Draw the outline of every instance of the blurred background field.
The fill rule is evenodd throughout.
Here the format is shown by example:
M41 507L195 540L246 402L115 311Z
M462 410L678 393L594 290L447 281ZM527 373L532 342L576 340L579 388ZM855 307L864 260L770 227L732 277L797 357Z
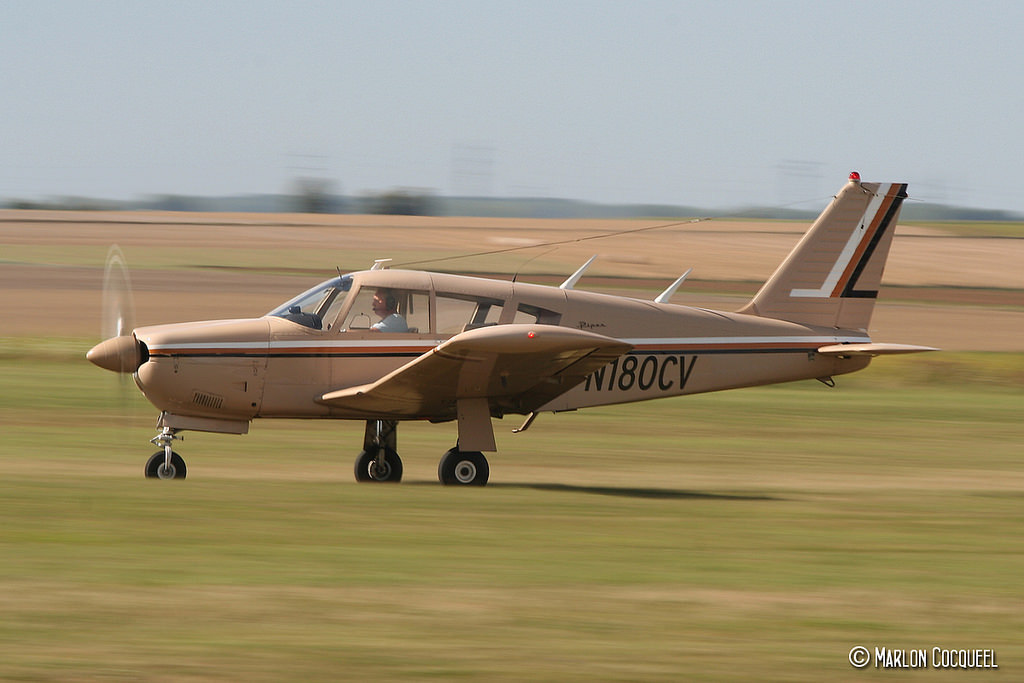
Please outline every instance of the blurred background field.
M213 226L168 237L166 228L0 222L0 612L0 679L34 681L437 680L855 680L871 674L849 666L851 647L995 649L1001 675L1012 677L1024 667L1024 543L1019 532L1024 518L1024 353L1018 239L952 237L935 227L895 245L906 254L925 244L940 260L914 277L898 275L898 302L879 305L879 340L942 345L944 353L881 360L831 389L813 382L542 416L528 432L512 436L517 418L497 422L498 447L488 488L471 491L445 489L436 482L437 458L455 439L453 425L403 424L398 439L407 474L401 486L356 485L351 470L363 429L359 423L257 421L246 437L188 433L178 449L189 462L189 479L179 483L142 479L156 417L152 405L82 358L98 333L103 260L108 242L119 241L130 260L140 323L259 314L333 272L335 255L343 268L359 268L387 253L387 230L262 228L249 237ZM722 258L756 232L739 226L670 259L710 274L677 296L679 303L724 304L750 296L805 225L763 231L768 240L733 267ZM580 284L651 297L675 277L657 240L646 237L629 262L610 260ZM534 282L571 273L579 256L561 249L525 266ZM955 275L967 285L944 281L958 257L978 249L992 254L992 270ZM512 236L471 225L446 237L449 252ZM962 679L965 673L928 670L898 674L911 680ZM514 263L460 264L510 276L526 257ZM576 250L623 254L591 243Z

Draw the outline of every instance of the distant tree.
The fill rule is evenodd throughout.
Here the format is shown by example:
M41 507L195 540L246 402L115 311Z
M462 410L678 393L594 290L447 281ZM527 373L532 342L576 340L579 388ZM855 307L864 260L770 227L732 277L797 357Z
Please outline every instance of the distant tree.
M11 199L6 206L13 209L34 210L79 211L96 211L117 210L121 207L117 201L71 196L53 197L43 200Z
M333 190L334 183L326 178L308 177L300 177L295 180L292 196L294 210L299 213L333 213L340 210L340 202Z
M45 208L41 203L31 200L16 198L8 200L7 204L7 208L21 210L37 210Z
M170 211L185 212L199 210L192 198L182 195L166 194L153 197L150 204L151 208L162 211Z
M404 188L400 188L378 195L371 206L371 211L376 214L395 215L434 215L434 200L431 194L426 191Z

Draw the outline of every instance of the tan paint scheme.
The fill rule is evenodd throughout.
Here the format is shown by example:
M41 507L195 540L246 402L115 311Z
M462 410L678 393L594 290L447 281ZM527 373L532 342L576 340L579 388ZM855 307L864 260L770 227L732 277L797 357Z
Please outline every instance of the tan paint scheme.
M331 417L366 419L366 413L335 410L318 399L327 393L376 381L445 341L447 337L428 333L386 334L364 331L313 330L279 318L270 317L253 320L216 321L138 328L135 336L148 347L151 359L139 368L138 384L158 409L175 414L231 419L263 417L302 418ZM592 380L538 409L563 410L784 381L837 375L863 368L866 361L815 356L813 348L852 339L831 328L813 327L733 313L722 313L585 292L448 275L432 274L434 287L497 298L511 295L510 313L520 302L561 313L563 328L591 330L615 339L736 339L741 348L708 344L636 350L638 373L648 357L677 358L643 370L643 377L624 381L621 367L613 378L608 370L600 391ZM421 273L386 270L353 274L358 287L411 288ZM801 350L788 353L755 350L758 345L801 346ZM342 355L328 343L341 341L357 344ZM452 419L453 415L412 414L400 417ZM290 352L275 345L289 342L309 345ZM684 386L680 378L690 360L697 357ZM662 389L648 376L656 371L663 387L672 380L670 389ZM757 343L744 344L739 337L757 337ZM863 334L853 338L869 341Z
M416 271L377 269L350 274L344 301L318 329L280 317L202 322L138 328L134 334L140 345L136 383L162 414L162 427L243 433L249 420L258 417L381 420L426 419L436 421L459 419L460 448L495 449L488 416L558 411L795 380L831 377L865 368L873 355L926 350L920 347L872 344L866 331L905 189L904 185L864 183L851 179L753 300L739 312L723 312L574 290L570 279L563 288ZM393 292L416 292L430 306L415 332L396 333L344 328L343 321L368 319L369 293L384 288ZM440 308L473 300L480 315L463 329L437 329ZM131 358L122 337L93 348L90 360L114 370Z

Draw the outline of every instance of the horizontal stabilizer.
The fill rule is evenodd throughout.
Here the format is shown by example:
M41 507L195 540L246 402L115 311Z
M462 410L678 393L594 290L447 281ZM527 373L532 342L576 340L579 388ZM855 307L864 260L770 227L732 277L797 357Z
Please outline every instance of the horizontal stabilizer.
M817 349L817 353L828 356L868 356L891 355L935 351L941 350L934 347L888 343L854 343L850 344L839 344L824 346Z

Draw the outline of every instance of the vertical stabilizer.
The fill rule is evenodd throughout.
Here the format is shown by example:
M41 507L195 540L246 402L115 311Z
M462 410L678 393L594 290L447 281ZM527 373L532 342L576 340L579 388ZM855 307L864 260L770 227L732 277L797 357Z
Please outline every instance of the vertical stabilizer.
M852 329L866 330L870 321L901 205L906 196L906 183L862 183L858 174L852 173L849 181L840 191L781 265L755 296L740 312L806 324Z

